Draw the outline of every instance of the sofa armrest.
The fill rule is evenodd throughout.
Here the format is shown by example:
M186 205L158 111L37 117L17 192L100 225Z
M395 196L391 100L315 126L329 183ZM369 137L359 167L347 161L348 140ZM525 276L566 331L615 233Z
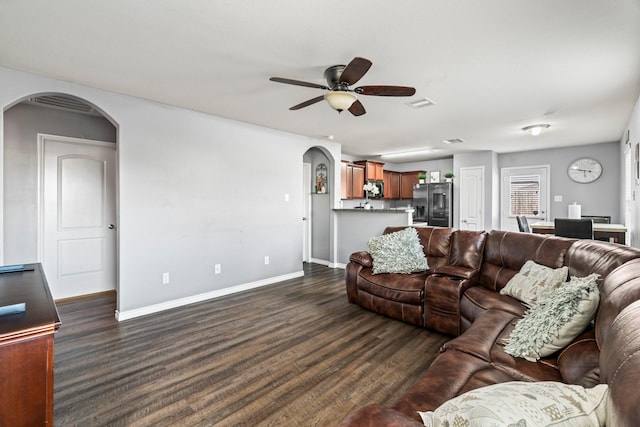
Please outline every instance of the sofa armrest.
M359 251L361 252L356 252L350 255L349 261L357 263L365 267L373 268L373 260L371 256L368 252L364 251Z
M375 427L379 426L392 427L424 427L424 424L399 411L379 405L369 405L352 411L339 425L339 427L362 427L366 426Z
M451 277L452 278L465 279L469 279L473 277L478 273L478 269L472 269L464 267L451 265L446 264L441 266L435 267L432 271L432 273Z

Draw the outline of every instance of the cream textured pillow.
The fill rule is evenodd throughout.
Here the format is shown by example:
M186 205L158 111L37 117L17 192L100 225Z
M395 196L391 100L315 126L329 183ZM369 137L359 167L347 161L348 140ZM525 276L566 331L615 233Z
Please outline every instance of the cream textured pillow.
M508 295L521 301L529 306L534 305L538 298L556 288L567 280L568 272L567 266L555 269L542 265L538 264L531 260L527 260L521 268L519 272L511 278L504 288L499 291L502 295Z
M461 426L469 427L480 426L505 427L509 426L522 427L540 427L545 426L584 427L605 425L607 384L601 384L589 389L576 385L571 385L558 382L529 382L518 381L495 384L469 391L446 402L432 412L419 412L425 425L430 427Z
M428 265L416 228L408 227L400 231L372 238L368 242L369 251L373 259L373 274L388 273L402 273L406 274L428 270Z
M504 348L505 352L515 357L522 357L531 361L550 355L566 346L583 331L593 318L597 310L599 302L599 293L597 285L598 274L593 274L582 278L572 277L570 281L549 293L541 297L537 304L528 310L523 317L518 321L510 335Z

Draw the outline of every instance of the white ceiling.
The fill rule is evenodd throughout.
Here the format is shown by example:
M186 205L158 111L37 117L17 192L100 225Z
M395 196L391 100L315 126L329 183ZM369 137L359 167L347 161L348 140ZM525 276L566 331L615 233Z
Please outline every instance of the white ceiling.
M640 0L364 0L337 1L283 0L117 0L99 1L73 0L1 0L0 5L0 65L321 139L332 135L347 154L373 158L382 153L433 147L444 151L408 160L439 158L458 152L481 150L504 152L615 141L620 139L640 90ZM416 95L409 98L359 96L368 113L358 118L347 112L338 114L323 101L295 112L287 108L322 94L322 90L270 82L268 77L277 76L324 84L323 72L328 66L347 63L356 55L371 59L373 66L357 85L391 84L416 87ZM519 129L538 122L552 125L546 134L533 138ZM420 109L410 108L405 102L427 97L436 105ZM442 139L461 138L466 142L448 147Z

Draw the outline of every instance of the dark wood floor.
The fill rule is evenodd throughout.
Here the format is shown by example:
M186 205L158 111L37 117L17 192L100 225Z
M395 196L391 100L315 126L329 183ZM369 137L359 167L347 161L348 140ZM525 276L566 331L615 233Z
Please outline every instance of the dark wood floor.
M371 403L392 404L429 364L447 337L371 313L347 302L344 285L344 271L312 264L305 266L305 276L262 288L118 323L114 320L115 295L109 294L58 303L62 324L55 341L55 387L54 398L55 424L60 426L141 425L302 426L335 425L352 409Z

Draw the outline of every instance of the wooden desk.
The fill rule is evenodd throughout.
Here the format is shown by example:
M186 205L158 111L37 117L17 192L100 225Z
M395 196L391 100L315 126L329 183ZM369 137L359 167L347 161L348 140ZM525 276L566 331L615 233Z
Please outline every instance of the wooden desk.
M0 306L25 303L25 312L0 316L0 426L32 426L53 425L53 398L54 332L59 328L61 323L40 264L30 264L25 266L34 270L0 274Z
M594 238L598 239L603 238L608 239L613 238L614 242L625 244L627 227L621 224L612 224L594 223L593 226L594 234ZM531 224L530 227L533 233L548 234L555 234L555 227L554 222L537 222Z

